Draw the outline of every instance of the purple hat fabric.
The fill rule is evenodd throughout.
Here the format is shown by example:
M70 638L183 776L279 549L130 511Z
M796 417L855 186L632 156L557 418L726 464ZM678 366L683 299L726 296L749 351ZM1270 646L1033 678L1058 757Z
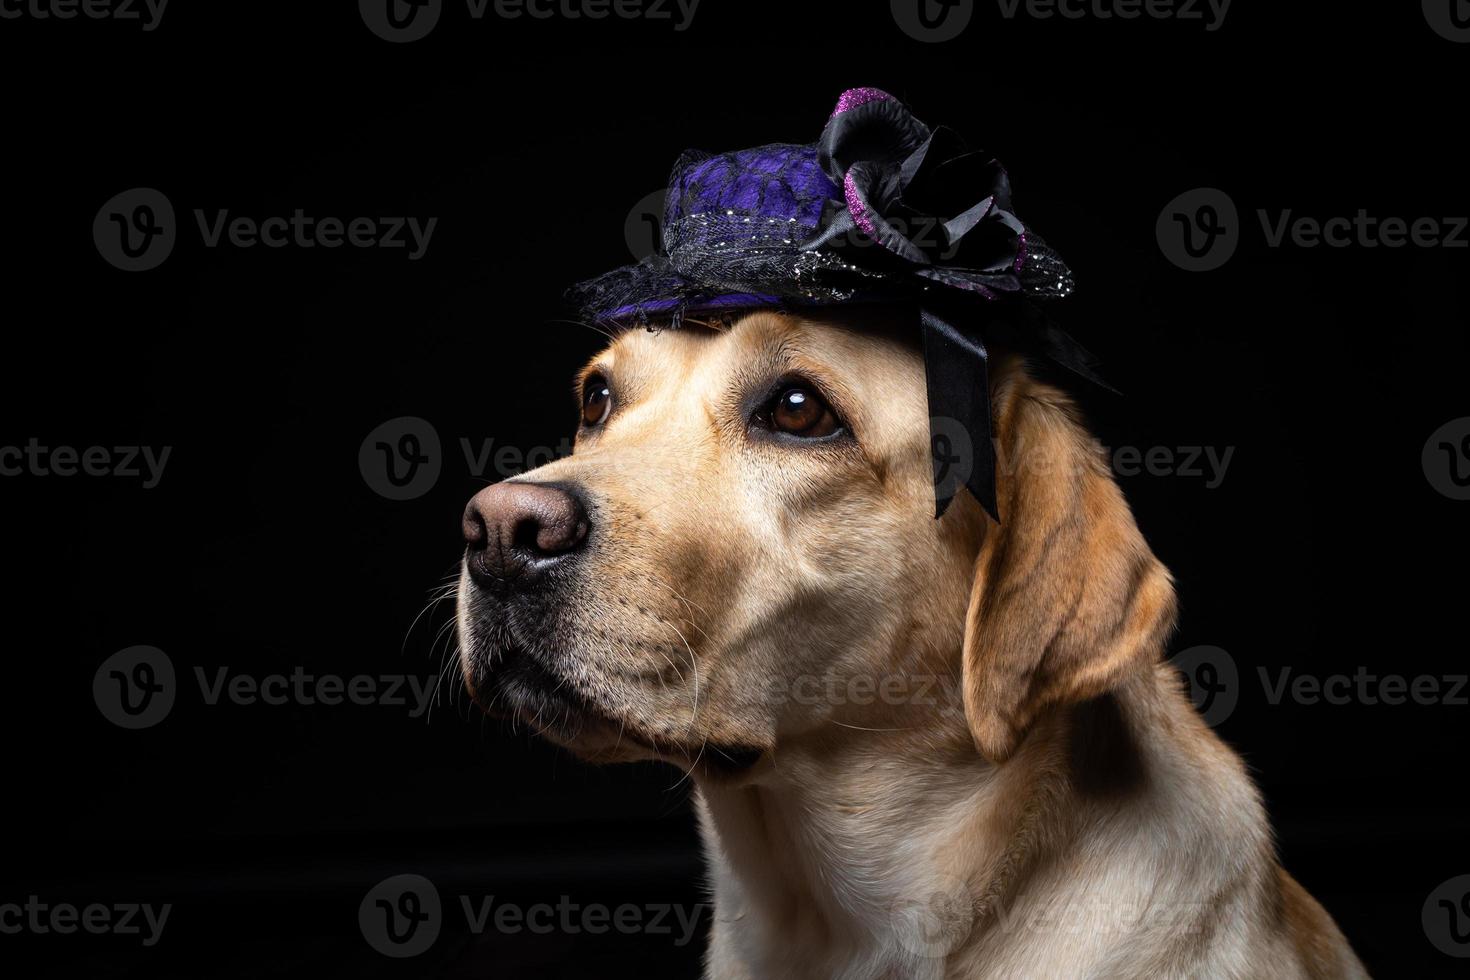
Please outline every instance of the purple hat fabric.
M989 154L968 152L951 130L930 130L897 99L877 88L855 88L842 93L817 144L772 144L718 155L687 151L674 167L666 198L661 251L643 261L580 284L568 295L586 318L619 323L674 319L686 312L749 306L821 304L908 296L934 283L991 299L1008 293L1060 297L1072 291L1071 277L1063 262L1012 214L1007 174Z

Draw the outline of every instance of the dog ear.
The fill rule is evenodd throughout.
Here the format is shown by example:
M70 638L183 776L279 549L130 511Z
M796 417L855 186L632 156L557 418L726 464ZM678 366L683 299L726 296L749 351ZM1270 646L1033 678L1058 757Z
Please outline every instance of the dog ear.
M1098 446L1089 438L1071 403L1058 390L1033 382L1017 367L996 390L999 526L986 517L985 537L978 555L964 635L963 697L966 719L980 753L993 762L1003 762L1014 753L1044 707L1087 700L1119 685L1128 675L1156 663L1177 615L1171 575L1149 550Z

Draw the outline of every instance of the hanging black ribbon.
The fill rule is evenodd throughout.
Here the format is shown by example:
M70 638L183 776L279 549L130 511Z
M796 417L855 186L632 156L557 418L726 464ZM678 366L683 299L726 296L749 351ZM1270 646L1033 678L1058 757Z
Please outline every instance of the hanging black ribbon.
M997 524L1001 521L996 488L998 464L996 453L989 379L989 348L985 337L1019 353L1042 358L1109 392L1117 392L1095 372L1092 355L1030 304L1020 301L1006 303L1003 315L978 316L976 308L961 308L952 303L930 301L921 305L918 312L925 365L937 518L944 515L960 486L965 486Z
M988 378L988 350L979 336L969 335L926 306L919 310L925 365L937 519L943 515L961 485L966 486L989 514L1000 522L995 483L996 469Z

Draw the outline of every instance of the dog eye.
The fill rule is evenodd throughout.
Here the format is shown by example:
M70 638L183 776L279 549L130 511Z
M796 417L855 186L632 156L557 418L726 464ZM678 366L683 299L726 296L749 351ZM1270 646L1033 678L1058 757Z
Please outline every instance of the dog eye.
M831 435L842 426L827 402L810 386L803 384L788 384L780 387L779 392L764 415L773 430L808 439L816 439Z
M594 375L587 380L584 387L582 402L582 422L588 426L595 426L605 421L611 410L612 398L609 386L602 377Z

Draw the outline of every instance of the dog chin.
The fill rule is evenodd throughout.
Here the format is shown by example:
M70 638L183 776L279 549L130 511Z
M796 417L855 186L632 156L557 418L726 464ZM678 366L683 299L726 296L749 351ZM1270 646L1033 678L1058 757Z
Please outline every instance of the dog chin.
M751 772L766 755L762 748L702 743L689 746L644 734L636 719L622 717L578 694L568 681L534 655L511 646L494 651L476 651L466 665L466 682L474 701L487 715L523 724L533 733L569 751L586 762L601 764L646 761L661 761L711 779L728 780Z
M592 761L632 761L638 755L624 749L620 742L626 742L628 750L636 750L636 743L620 737L621 725L607 714L600 711L570 689L567 681L539 663L534 656L515 648L503 648L493 651L475 651L465 665L466 683L473 700L488 716L522 724L531 732Z

